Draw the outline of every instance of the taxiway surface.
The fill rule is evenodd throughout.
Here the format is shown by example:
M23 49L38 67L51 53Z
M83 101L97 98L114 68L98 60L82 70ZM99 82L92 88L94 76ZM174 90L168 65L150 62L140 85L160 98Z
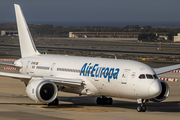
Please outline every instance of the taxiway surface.
M144 51L146 52L142 51L132 51L120 50L116 50L100 49L93 49L77 48L69 48L59 47L51 46L53 47L49 46L48 47L46 46L37 46L37 49L41 51L49 51L47 50L54 51L58 50L61 51L81 51L85 52L106 53L121 54L129 54L144 55L161 55L176 56L180 56L180 53L175 53L159 52L150 52ZM0 45L1 49L9 48L8 49L8 51L13 50L13 54L11 53L12 56L15 55L21 56L20 55L19 45ZM7 52L2 52L5 53Z
M96 102L96 97L79 96L74 94L59 92L59 101L60 105L57 107L47 107L49 106L39 104L34 102L28 98L25 92L25 87L24 83L19 80L5 77L0 77L0 119L13 120L30 120L34 119L43 120L70 120L68 119L77 120L90 120L94 119L99 120L117 120L121 119L126 120L132 119L137 120L154 120L158 119L159 120L163 119L168 120L180 120L180 82L167 82L170 87L170 94L169 98L162 102L158 103L151 102L147 104L147 112L137 112L136 109L137 105L136 100L130 100L118 98L113 98L114 102L113 105L107 105L97 106L95 100ZM175 73L167 73L172 75ZM5 70L1 69L3 71L10 72ZM176 73L177 77L180 74Z

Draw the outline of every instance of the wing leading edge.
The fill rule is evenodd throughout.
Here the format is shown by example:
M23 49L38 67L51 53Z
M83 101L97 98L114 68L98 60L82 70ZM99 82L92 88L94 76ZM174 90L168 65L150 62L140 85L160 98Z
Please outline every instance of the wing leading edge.
M178 65L175 65L164 67L154 69L154 70L156 73L158 75L169 72L173 70L179 69L180 68L180 64L176 64Z

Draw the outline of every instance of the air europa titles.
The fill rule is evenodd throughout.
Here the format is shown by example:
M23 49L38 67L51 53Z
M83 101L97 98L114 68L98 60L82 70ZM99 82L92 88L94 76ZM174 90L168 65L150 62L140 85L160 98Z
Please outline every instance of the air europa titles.
M110 79L117 79L118 77L118 76L120 69L118 68L100 67L99 68L99 64L94 64L94 65L90 63L88 64L89 63L85 63L82 67L81 69L80 76L83 75L83 76L87 76L99 78L105 77L103 78L108 78L108 82L110 82Z

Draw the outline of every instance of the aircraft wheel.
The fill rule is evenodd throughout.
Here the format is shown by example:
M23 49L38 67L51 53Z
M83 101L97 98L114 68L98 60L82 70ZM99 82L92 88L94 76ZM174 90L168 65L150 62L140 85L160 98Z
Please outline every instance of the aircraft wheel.
M102 98L98 97L96 100L97 105L101 105L102 103Z
M96 100L97 105L112 105L113 101L112 98L108 98L104 96L101 98L102 97L98 97Z
M48 102L48 106L58 106L59 105L59 101L57 97L53 102L49 103Z
M146 112L146 106L144 105L140 107L142 107L142 112Z
M146 106L144 105L140 105L137 107L137 111L140 112L145 112L146 110Z
M112 98L108 98L108 105L112 105L113 103L113 99Z
M138 113L139 112L142 112L142 108L140 104L137 108Z

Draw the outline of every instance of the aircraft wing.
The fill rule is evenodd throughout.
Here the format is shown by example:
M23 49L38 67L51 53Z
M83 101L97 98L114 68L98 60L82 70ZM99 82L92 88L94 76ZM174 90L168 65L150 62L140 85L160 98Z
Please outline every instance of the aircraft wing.
M85 81L83 79L75 78L68 78L58 77L54 77L38 76L32 75L22 74L14 73L0 72L0 76L9 77L19 79L24 79L29 81L30 80L34 78L35 79L40 78L45 80L49 80L53 82L57 85L59 85L71 87L75 87L85 85Z
M20 68L22 67L20 66L16 66L15 64L9 63L0 62L0 65L3 65L11 67Z
M29 79L30 80L31 79L31 75L21 74L14 73L0 72L0 76L9 77L19 79Z
M161 74L172 71L173 70L179 69L180 68L180 64L176 64L178 65L175 65L164 67L154 69L154 71L155 71L157 75Z

